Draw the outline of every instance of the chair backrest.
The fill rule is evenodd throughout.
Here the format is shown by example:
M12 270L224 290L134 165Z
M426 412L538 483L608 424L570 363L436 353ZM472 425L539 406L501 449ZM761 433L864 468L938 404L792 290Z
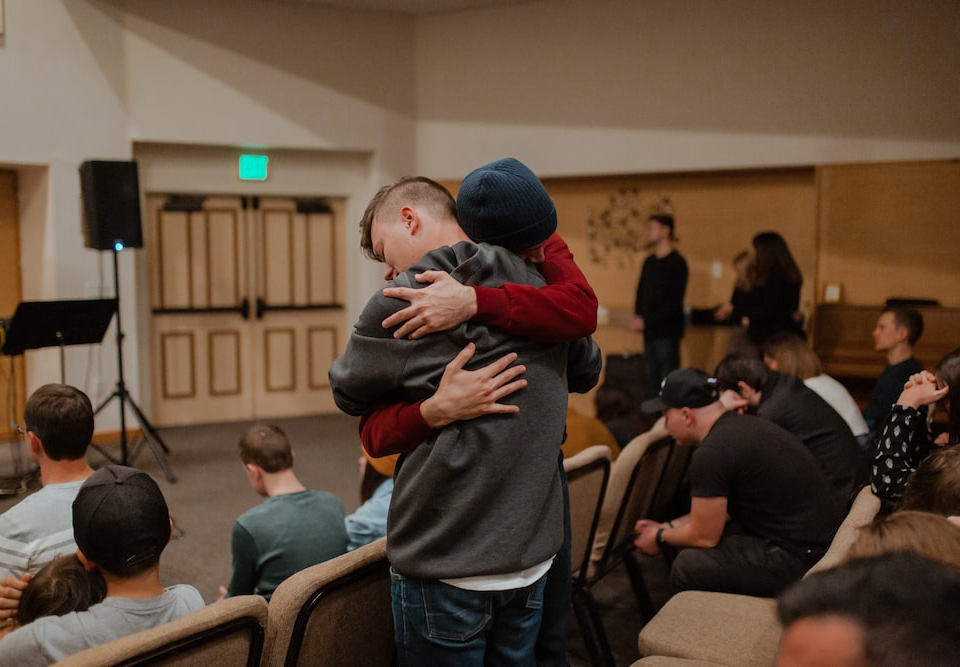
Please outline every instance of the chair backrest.
M563 461L568 483L571 526L571 569L573 576L586 573L584 566L588 560L610 472L611 449L606 445L594 445Z
M372 667L388 667L394 663L396 654L391 605L389 563L386 557L386 537L295 574L278 586L271 599L264 652L263 667L298 666L318 667L362 665Z
M848 550L855 540L859 529L871 523L878 513L881 505L880 499L872 493L871 487L867 485L861 489L855 498L846 517L840 525L827 551L821 559L808 570L807 574L831 568L841 563L844 559Z
M632 543L634 522L646 517L666 464L672 442L661 417L650 430L637 436L623 449L611 468L610 479L604 499L590 557L590 576L603 573L613 565L612 557L624 549L627 543Z
M687 471L694 447L690 446L679 446L674 443L671 447L662 475L650 505L650 509L647 517L659 521L665 521L673 518L677 515L667 516L674 500L683 487Z
M244 595L218 601L198 611L164 625L121 638L112 642L83 651L56 663L60 667L110 667L152 665L180 667L256 667L260 664L268 615L268 604L262 596Z

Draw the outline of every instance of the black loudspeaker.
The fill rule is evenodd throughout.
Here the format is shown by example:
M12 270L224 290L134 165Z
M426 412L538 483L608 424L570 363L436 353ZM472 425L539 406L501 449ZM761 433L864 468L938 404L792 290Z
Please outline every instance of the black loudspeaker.
M118 246L137 248L143 247L142 238L140 199L136 161L118 161L88 160L80 165L80 175L84 214L84 238L86 247L101 250L111 250Z

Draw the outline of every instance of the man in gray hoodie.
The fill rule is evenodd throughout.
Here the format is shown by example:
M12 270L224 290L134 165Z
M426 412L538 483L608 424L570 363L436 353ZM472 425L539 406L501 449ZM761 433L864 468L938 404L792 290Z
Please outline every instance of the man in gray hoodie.
M403 456L398 467L388 526L388 552L394 571L393 595L396 634L401 664L534 664L534 643L538 632L544 576L562 541L561 486L556 460L564 429L568 391L587 391L595 384L602 364L599 349L590 338L570 344L536 342L471 322L415 340L393 338L393 330L382 328L382 321L407 304L377 293L367 304L343 356L335 361L329 373L336 401L346 413L360 415L383 403L420 400L434 394L447 363L470 342L477 348L471 364L476 369L515 351L529 387L513 394L509 400L520 410L451 423ZM541 286L545 283L533 265L542 243L556 230L556 211L540 181L516 160L502 160L474 171L464 179L456 205L445 189L426 178L407 178L383 189L373 199L364 217L373 253L386 263L394 285L420 288L414 274L431 269L445 270L464 284L494 286L507 282ZM474 244L469 237L499 245Z

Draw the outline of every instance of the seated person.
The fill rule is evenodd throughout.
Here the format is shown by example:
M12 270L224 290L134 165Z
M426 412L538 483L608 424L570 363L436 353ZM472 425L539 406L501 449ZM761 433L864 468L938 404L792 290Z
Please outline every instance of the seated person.
M359 459L363 490L361 494L363 502L354 513L346 516L344 522L348 537L347 551L351 551L386 536L387 517L394 484L393 475L399 454L374 459L365 453ZM369 493L365 492L368 487L372 489Z
M718 365L716 373L722 400L727 408L746 410L777 424L801 439L814 456L833 485L839 499L846 508L868 480L868 461L847 424L835 410L797 377L769 370L759 358L727 357Z
M717 380L699 369L689 368L672 372L665 380L659 397L645 403L645 409L663 411L666 429L679 446L695 446L689 465L691 508L688 515L662 523L647 519L636 521L634 546L645 555L657 555L664 546L683 547L671 565L670 582L674 591L703 590L771 597L804 574L826 552L844 516L844 509L810 451L796 436L767 420L725 409L717 394Z
M854 560L808 576L783 593L778 600L778 615L784 628L777 665L781 667L808 667L819 665L834 667L901 667L905 665L922 665L926 667L956 667L960 647L960 573L943 564L908 551Z
M872 435L871 440L879 431L902 389L910 376L921 371L924 367L913 355L913 349L922 334L924 325L921 313L914 309L898 306L887 308L883 310L872 333L876 351L884 353L888 364L881 374L874 386L869 403L863 410L863 415Z
M17 617L17 624L22 626L44 616L61 616L67 613L77 611L86 611L90 606L102 602L106 594L106 583L101 573L97 570L87 571L75 553L57 559L43 567L30 580L21 595Z
M771 336L763 345L763 360L771 370L798 377L838 412L849 425L861 448L865 449L869 447L869 429L856 402L845 387L834 378L824 373L820 359L804 338L791 332L781 332Z
M299 571L343 554L348 549L342 501L331 493L306 489L293 472L294 453L284 431L277 426L258 424L249 428L240 440L238 448L250 486L266 500L241 515L234 523L231 542L233 566L233 575L225 593L227 597L256 593L269 600L277 586L285 579Z
M634 438L650 429L653 423L641 409L642 399L635 399L630 393L619 387L613 386L609 383L604 383L595 392L594 399L596 416L608 429L615 438L617 448L621 450Z
M190 585L161 586L159 574L160 555L171 538L172 524L166 503L158 486L147 474L126 466L108 465L94 472L81 487L73 504L73 524L78 558L87 570L100 572L106 584L104 600L84 611L40 618L15 630L0 640L0 664L22 667L46 666L80 651L144 630L156 627L201 609L205 605L198 591Z
M960 444L960 392L950 393L950 387L960 387L960 348L948 354L938 363L934 373L923 371L911 376L888 414L876 441L870 482L874 493L881 499L883 512L891 511L898 506L908 477L937 446ZM928 407L945 402L948 421L948 430L935 438L928 427L926 415Z
M844 559L850 559L875 556L892 552L916 552L923 556L943 563L960 572L960 528L949 521L943 515L920 511L902 510L889 515L880 515L871 523L860 528Z
M931 454L921 461L914 472L908 477L899 507L900 510L915 510L934 513L949 517L960 516L960 444L936 449Z
M94 431L94 413L89 398L76 387L60 384L47 384L36 390L29 398L24 408L24 439L29 457L39 466L43 487L0 515L0 579L17 578L35 571L58 556L73 553L76 548L71 520L71 505L82 483L93 472L84 458ZM0 618L10 618L13 612L5 608Z

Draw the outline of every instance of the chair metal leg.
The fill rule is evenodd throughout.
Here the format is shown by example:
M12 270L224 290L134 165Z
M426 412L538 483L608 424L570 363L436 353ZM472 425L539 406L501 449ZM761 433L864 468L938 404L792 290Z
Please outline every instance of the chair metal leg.
M604 628L602 618L589 588L575 584L572 597L573 605L591 660L591 664L595 667L615 667L615 662L611 647Z
M631 552L626 555L624 560L640 613L645 622L653 618L657 611L650 595L644 579L641 567L637 560L636 552Z

